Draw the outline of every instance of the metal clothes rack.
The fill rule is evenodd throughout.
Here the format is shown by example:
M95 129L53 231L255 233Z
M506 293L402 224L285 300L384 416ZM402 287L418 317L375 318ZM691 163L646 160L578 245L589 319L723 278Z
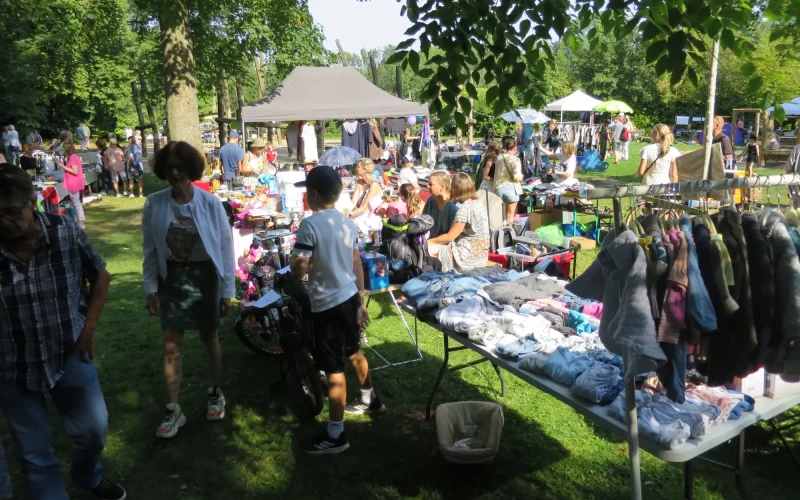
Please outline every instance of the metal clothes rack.
M580 197L591 200L612 199L615 229L623 229L621 197L663 196L684 193L710 193L720 191L730 191L736 188L746 189L760 187L800 185L800 174L783 174L770 176L741 177L729 179L694 181L655 185L628 185L609 188L596 188L582 191ZM626 376L624 385L627 417L627 436L631 476L632 498L636 500L642 500L642 494L637 412L635 402L635 378ZM626 366L629 360L623 359ZM743 447L743 440L739 445Z

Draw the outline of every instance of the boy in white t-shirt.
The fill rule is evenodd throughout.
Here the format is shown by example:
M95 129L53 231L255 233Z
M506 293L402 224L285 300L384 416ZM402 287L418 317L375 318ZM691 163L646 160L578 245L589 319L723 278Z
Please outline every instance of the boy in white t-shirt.
M313 354L316 366L325 372L328 380L329 420L326 431L302 449L309 454L326 454L341 453L350 447L344 432L343 414L381 414L387 410L373 390L367 361L360 349L361 331L369 325L369 316L363 300L364 280L361 258L356 243L358 232L354 222L334 208L341 191L341 177L328 166L317 166L310 171L306 180L295 185L306 188L308 205L315 214L302 220L297 233L295 247L292 254L291 271L294 279L300 279L307 274L312 323L314 331L315 343ZM346 358L351 363L361 385L361 397L346 405L346 382L344 371Z
M417 192L421 191L418 183L418 179L413 169L414 161L410 159L406 158L404 164L403 168L401 168L398 174L398 188L405 184L411 184Z

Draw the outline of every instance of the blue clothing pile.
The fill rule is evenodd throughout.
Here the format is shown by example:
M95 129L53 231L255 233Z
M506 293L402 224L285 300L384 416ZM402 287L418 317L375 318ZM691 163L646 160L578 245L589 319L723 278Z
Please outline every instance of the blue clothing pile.
M529 275L525 272L521 273L492 266L461 273L453 271L446 272L428 271L410 280L403 285L402 292L410 305L420 312L427 312L456 303L465 298L473 297L477 292L487 284L514 281Z

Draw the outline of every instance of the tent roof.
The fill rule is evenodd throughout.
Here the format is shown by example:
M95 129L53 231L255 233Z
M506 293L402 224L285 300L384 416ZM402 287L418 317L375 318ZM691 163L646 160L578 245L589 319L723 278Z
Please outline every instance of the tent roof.
M578 90L567 96L547 105L544 109L546 111L567 112L592 111L595 107L603 102L600 100L588 95L580 90Z
M800 96L788 102L780 104L784 109L786 116L800 116ZM775 108L771 107L766 111L774 112Z
M310 67L298 66L281 82L275 90L254 104L245 106L242 111L242 117L245 122L286 121L293 120L319 120L425 116L429 114L427 105L404 100L387 93L371 83L353 67Z

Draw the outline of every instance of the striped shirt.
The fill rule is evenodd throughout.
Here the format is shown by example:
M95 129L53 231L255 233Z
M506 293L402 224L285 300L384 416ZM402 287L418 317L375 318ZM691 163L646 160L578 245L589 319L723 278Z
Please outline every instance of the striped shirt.
M59 381L76 342L82 332L88 307L88 281L93 281L107 266L83 231L63 216L33 212L42 226L42 244L27 264L0 247L0 380L16 381L18 386L34 391L40 391L44 387L51 388Z

